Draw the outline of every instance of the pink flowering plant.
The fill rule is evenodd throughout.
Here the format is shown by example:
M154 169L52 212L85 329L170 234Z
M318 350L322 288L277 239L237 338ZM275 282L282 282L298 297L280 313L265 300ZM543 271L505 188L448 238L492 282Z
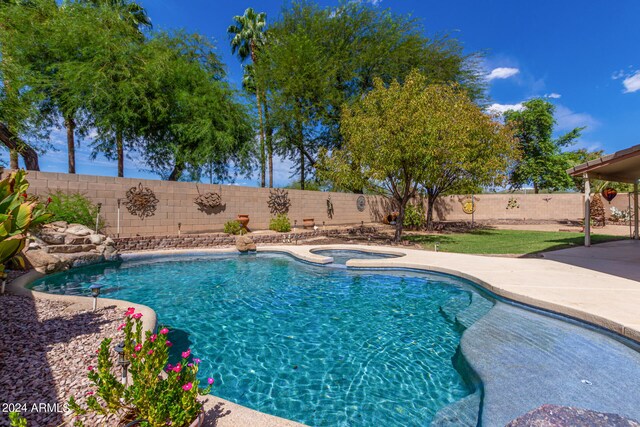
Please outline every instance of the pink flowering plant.
M197 376L200 360L194 357L190 362L191 350L184 351L180 362L175 365L168 364L169 350L172 344L167 337L169 330L162 327L156 334L146 330L143 337L142 315L130 307L125 314L125 322L117 328L124 333L124 356L128 363L128 380L126 385L121 382L118 375L120 366L114 367L111 349L112 339L104 339L98 351L97 366L88 366L88 376L94 386L87 392L86 405L82 407L72 396L69 401L69 405L76 415L81 416L91 412L104 415L116 413L121 419L121 423L139 420L139 426L168 426L179 427L188 426L198 417L202 410L202 405L198 399L198 395L209 394L214 380L209 377L207 387L200 388Z

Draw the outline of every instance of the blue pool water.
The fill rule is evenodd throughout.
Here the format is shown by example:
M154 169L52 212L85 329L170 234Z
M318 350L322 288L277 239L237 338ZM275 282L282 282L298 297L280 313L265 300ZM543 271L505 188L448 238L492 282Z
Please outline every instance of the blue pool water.
M380 253L373 253L355 250L329 249L323 249L319 250L314 250L311 252L317 255L332 257L335 264L346 264L347 261L351 259L371 259L394 258L398 257L397 255Z
M55 293L88 294L88 285L102 283L104 296L148 305L157 312L159 322L172 328L170 338L178 352L189 346L195 355L202 359L201 375L215 377L214 394L260 411L316 426L423 426L429 423L439 409L475 391L451 364L463 330L454 314L468 307L475 292L465 280L447 276L423 273L334 269L303 263L284 255L260 253L256 255L223 255L157 260L141 260L87 267L45 277L33 285L34 289Z

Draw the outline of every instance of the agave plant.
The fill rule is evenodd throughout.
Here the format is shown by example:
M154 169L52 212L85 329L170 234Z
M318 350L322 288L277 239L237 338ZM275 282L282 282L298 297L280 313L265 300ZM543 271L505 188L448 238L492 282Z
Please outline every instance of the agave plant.
M4 277L4 263L14 259L24 266L24 261L18 255L25 245L28 231L42 224L52 217L46 210L46 205L39 202L36 196L28 196L27 191L29 186L24 169L12 173L0 181L0 277Z

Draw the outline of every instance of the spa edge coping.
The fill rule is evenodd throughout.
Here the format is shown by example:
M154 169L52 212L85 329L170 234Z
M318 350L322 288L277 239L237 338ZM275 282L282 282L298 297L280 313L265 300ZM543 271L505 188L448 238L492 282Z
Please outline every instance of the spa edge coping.
M630 328L613 319L556 302L538 299L533 296L507 289L499 283L491 283L491 279L477 277L487 274L471 274L460 271L469 268L469 264L459 269L448 264L474 259L482 264L505 261L505 268L512 268L513 261L541 261L547 263L556 262L548 260L531 260L429 252L411 249L358 245L301 245L297 246L265 246L257 248L257 252L288 254L299 260L318 265L329 264L334 260L330 257L318 255L312 252L320 250L346 250L393 255L397 258L363 259L352 259L346 262L347 267L367 269L402 269L437 272L456 276L469 280L493 296L527 306L554 315L566 316L570 320L577 320L585 326L594 326L621 338L640 343L640 332L635 328ZM204 400L205 410L221 403L233 410L231 416L217 420L219 426L249 425L256 426L303 426L302 424L264 413L209 395ZM42 299L73 302L66 310L92 309L92 297L58 295L27 289L28 284L46 275L33 270L11 282L7 288L12 294L36 296ZM238 253L235 248L203 248L199 249L156 250L127 253L120 256L125 261L170 258L176 255L194 256L203 255ZM143 314L143 324L145 329L152 330L156 328L157 317L155 312L147 306L135 304L137 310ZM124 310L133 304L127 301L103 298L99 298L98 307L115 306ZM415 259L424 257L453 258L448 262L433 263L434 260ZM575 273L576 267L565 266L569 272ZM604 274L612 280L627 280ZM578 268L583 275L590 270ZM540 272L549 272L540 268Z

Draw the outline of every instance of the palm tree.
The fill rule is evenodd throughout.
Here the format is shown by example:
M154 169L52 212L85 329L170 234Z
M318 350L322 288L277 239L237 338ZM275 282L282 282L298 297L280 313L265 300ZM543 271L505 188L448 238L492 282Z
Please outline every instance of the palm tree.
M231 45L232 53L237 55L241 62L246 61L249 57L254 65L257 60L257 53L265 41L266 13L257 13L251 8L247 8L242 16L238 15L233 18L235 24L228 27L227 32L231 39ZM266 183L265 170L265 144L262 106L260 88L257 87L254 79L253 84L255 90L256 102L259 116L260 134L260 152L261 174L261 186L265 187ZM250 75L246 73L245 78L249 75Z

